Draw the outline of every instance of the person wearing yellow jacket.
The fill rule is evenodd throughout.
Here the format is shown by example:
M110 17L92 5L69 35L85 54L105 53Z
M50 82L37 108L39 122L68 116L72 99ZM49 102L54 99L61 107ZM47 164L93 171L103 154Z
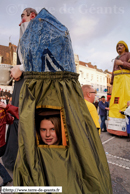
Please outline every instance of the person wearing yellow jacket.
M86 102L86 104L93 120L95 124L97 129L98 129L99 132L99 136L101 132L99 121L99 117L96 109L94 105L93 104L95 97L96 91L90 86L92 85L83 85L82 88L83 93L85 102Z

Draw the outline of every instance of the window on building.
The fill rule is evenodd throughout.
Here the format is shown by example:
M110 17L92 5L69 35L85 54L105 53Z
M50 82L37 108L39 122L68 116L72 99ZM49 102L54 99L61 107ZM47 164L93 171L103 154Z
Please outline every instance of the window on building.
M99 91L99 85L97 85L97 91Z
M86 79L90 78L89 77L89 73L86 73Z
M109 87L107 85L107 91L109 94Z
M91 74L91 82L93 79L93 74Z
M97 82L99 82L99 78L97 74Z
M80 71L80 74L83 79L83 73L84 72Z
M102 85L100 85L100 92L102 92Z
M2 61L2 56L0 56L0 65Z
M100 75L100 82L102 82L102 77Z

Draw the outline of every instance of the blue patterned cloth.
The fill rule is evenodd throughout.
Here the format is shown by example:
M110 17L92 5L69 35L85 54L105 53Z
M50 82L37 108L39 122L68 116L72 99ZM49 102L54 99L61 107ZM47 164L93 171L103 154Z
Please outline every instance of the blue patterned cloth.
M24 63L25 69L25 71L46 72L65 71L76 72L74 57L71 41L69 33L67 28L63 25L52 15L45 9L42 9L38 15L32 20L30 21L28 26L21 39L20 40L20 47Z

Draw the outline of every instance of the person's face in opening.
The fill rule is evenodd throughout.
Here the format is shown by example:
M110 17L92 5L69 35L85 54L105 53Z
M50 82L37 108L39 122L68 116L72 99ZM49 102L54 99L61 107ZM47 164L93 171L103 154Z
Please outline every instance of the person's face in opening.
M42 139L43 142L48 145L58 145L58 140L57 135L55 130L55 126L53 124L50 120L45 119L41 121L40 126L40 135Z

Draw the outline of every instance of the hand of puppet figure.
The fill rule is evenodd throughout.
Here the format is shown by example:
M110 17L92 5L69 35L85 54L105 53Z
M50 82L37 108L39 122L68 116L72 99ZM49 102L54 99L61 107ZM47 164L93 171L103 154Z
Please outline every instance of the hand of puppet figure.
M116 65L121 66L123 65L123 62L120 60L116 60Z
M22 74L22 71L20 69L20 65L18 65L14 66L11 70L11 72L10 76L14 78L13 79L16 81L19 81Z

